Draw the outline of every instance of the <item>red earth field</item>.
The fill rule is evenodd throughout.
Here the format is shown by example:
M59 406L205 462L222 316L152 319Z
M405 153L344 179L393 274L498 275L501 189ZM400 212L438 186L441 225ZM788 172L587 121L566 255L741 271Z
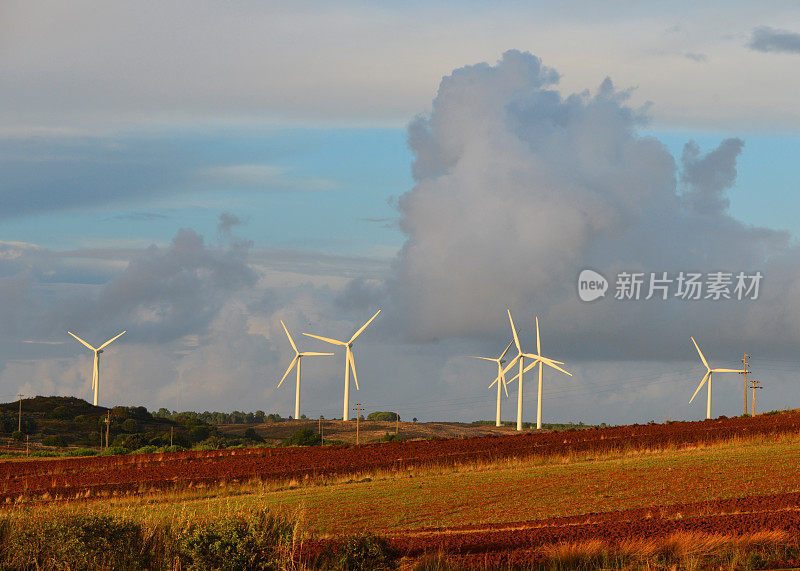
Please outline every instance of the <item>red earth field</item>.
M415 467L567 455L574 453L604 453L629 449L658 449L706 444L741 437L795 433L800 429L800 411L787 413L694 422L679 422L557 432L442 440L432 440L348 446L242 449L60 459L14 460L0 462L0 501L11 502L22 496L34 499L68 499L119 493L133 493L154 490L205 486L221 482L286 481L409 469Z
M184 489L224 483L311 481L328 477L357 476L429 467L568 456L572 454L603 454L631 450L647 451L691 447L759 436L796 435L800 430L800 411L697 422L679 422L557 432L374 444L299 448L265 448L59 459L0 461L0 501L13 506L19 498L41 502L144 493L156 490ZM412 560L431 553L445 553L450 561L468 568L525 567L547 562L547 547L599 541L613 549L633 540L658 541L683 533L737 537L758 532L775 532L800 541L800 491L667 505L486 525L465 525L395 531L388 536L395 550ZM336 542L337 538L310 540L299 557L309 562ZM787 567L800 562L782 561Z

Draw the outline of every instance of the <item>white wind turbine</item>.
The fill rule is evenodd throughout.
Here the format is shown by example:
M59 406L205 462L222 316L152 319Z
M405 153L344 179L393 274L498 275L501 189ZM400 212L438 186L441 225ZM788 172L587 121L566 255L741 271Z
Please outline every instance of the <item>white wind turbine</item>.
M346 350L344 389L343 420L348 422L349 418L349 377L351 368L356 386L356 390L360 390L358 384L354 358L352 350L352 345L357 338L377 316L381 312L380 308L361 328L357 330L347 342L306 333L304 335L314 338L336 345L344 346Z
M94 393L94 405L98 406L100 375L99 356L103 351L104 348L126 332L124 331L110 339L100 346L96 348L91 345L68 330L69 334L81 343L94 352L94 360L93 369L92 386Z
M295 420L299 419L300 415L300 392L301 370L301 361L303 356L331 356L335 353L303 352L299 351L287 329L282 319L281 323L293 349L296 354L278 385L278 389L296 364L296 380L295 403Z
M724 369L711 369L707 361L693 337L690 338L695 346L702 361L707 370L689 403L690 404L698 393L707 380L708 381L707 398L707 419L711 419L711 413L712 391L711 381L712 373L716 372L720 373L722 372L741 373L745 372L744 370Z
M491 358L479 356L472 356L470 357L497 363L497 376L493 382L489 385L489 389L497 382L497 394L496 417L496 426L501 427L501 384L504 391L508 399L508 395L505 376L502 365L505 362L504 357L513 343L513 341L508 344L506 348L498 358Z
M551 367L556 369L572 377L572 374L557 366L556 364L564 364L564 363L543 357L539 356L534 362L526 366L523 372L526 372L539 364L538 404L537 405L537 429L541 429L542 405L543 377L543 370L542 363L546 364ZM541 355L541 347L539 330L538 315L536 318L537 342L537 353ZM517 378L516 376L508 382L512 382ZM533 355L525 355L533 359Z
M519 362L519 372L510 382L519 379L518 393L517 414L517 430L522 431L523 391L523 375L534 366L539 362L543 363L562 372L571 376L572 374L557 366L565 363L542 357L538 354L523 353L511 314L509 308L508 315L512 330L515 345L517 349L518 353L509 363L504 370L504 373L510 370L515 363ZM533 363L529 364L527 368L524 365L524 358L534 359ZM537 320L537 352L540 344L538 334L538 317ZM540 373L540 392L541 390L541 371Z

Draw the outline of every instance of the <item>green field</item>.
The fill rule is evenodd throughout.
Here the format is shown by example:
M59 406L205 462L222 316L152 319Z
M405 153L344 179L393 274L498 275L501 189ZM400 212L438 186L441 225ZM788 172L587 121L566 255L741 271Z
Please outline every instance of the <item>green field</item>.
M800 490L800 435L775 438L761 437L744 440L737 439L709 447L609 455L602 457L576 457L486 465L464 466L455 471L432 469L411 471L402 475L385 474L363 481L343 481L276 489L265 486L218 487L192 492L158 494L70 504L19 505L11 509L12 517L46 517L60 511L109 515L143 521L177 521L208 517L215 518L263 507L277 513L300 514L303 530L322 536L368 530L383 534L398 530L435 526L452 526L477 523L501 523L614 510Z

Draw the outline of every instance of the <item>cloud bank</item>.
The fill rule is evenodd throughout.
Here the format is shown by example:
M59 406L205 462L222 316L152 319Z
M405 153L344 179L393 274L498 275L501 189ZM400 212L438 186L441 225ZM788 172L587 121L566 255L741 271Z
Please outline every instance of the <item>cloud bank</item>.
M629 106L630 91L617 89L608 78L595 90L563 96L557 91L559 74L530 53L507 51L496 65L480 64L457 69L442 81L430 115L417 118L409 127L408 143L414 154L415 188L400 198L401 228L408 238L396 263L390 292L408 337L418 343L454 337L506 336L505 309L509 305L529 332L535 315L542 315L548 336L560 345L561 355L607 358L688 358L688 335L706 335L714 346L746 343L788 351L787 333L792 343L800 341L794 321L800 312L797 254L785 233L746 226L728 215L729 192L736 180L736 162L745 142L731 137L706 153L689 140L678 163L659 140L639 134L648 121L647 109ZM622 302L607 298L589 305L578 300L576 278L583 268L594 268L612 280L618 272L761 271L765 274L762 297L755 302L686 301L678 299Z

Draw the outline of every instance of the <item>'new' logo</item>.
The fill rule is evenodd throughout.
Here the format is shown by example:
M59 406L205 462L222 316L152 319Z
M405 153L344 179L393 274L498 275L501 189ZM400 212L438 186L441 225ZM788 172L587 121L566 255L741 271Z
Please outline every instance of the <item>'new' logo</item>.
M604 276L590 269L585 269L579 274L578 281L578 293L581 300L588 302L596 300L600 297L604 297L608 287L608 283Z

